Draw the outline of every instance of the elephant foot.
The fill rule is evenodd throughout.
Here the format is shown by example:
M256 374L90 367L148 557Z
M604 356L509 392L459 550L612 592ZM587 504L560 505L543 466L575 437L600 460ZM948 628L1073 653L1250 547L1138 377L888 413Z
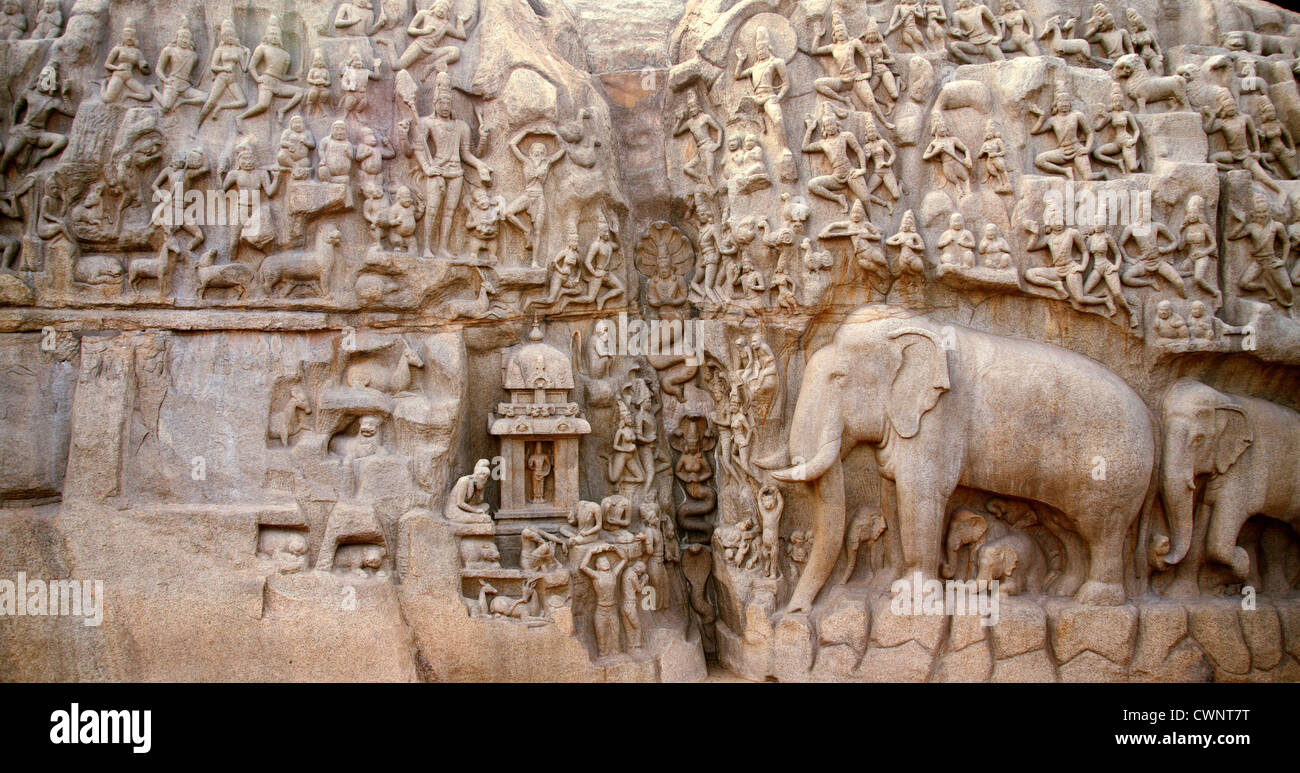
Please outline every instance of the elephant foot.
M1123 604L1125 600L1125 592L1122 582L1104 582L1093 580L1089 580L1082 585L1075 597L1076 602L1082 605L1093 606L1118 606Z

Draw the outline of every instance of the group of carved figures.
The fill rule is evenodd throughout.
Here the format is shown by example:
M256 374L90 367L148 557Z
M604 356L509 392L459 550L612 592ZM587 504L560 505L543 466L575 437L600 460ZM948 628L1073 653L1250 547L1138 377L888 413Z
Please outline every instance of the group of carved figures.
M520 165L523 189L509 197L493 191L493 171L484 160L493 131L475 108L475 127L456 116L450 66L456 63L472 17L457 16L450 0L436 0L416 12L405 32L411 43L400 55L386 33L404 22L368 0L341 3L326 33L352 44L333 68L319 46L294 74L300 52L290 51L280 16L268 18L261 43L250 52L230 19L222 22L211 50L210 82L196 74L201 62L189 19L181 24L152 67L144 54L135 23L127 22L105 60L97 100L80 100L59 59L52 59L16 104L15 121L5 141L0 171L32 172L23 186L0 192L0 216L35 220L39 239L67 238L75 252L114 242L138 253L141 246L158 244L156 256L120 259L110 255L74 256L78 284L125 285L138 296L151 284L160 300L173 293L172 275L181 259L194 267L198 300L217 290L240 302L252 290L269 298L292 296L300 286L320 298L333 297L337 242L319 238L284 259L302 280L273 285L257 260L303 242L307 220L329 217L322 229L341 229L338 212L359 213L374 245L360 272L401 274L394 256L413 252L466 262L478 268L487 296L498 290L489 269L499 262L506 225L518 229L535 268L547 268L547 288L527 301L557 312L574 303L604 305L624 296L616 212L600 209L598 229L584 259L577 251L577 211L565 222L567 248L548 261L542 257L548 201L547 178L563 159L588 170L597 164L590 107L579 109L576 125L563 127L535 121L519 129L507 144ZM154 156L129 166L104 170L101 181L68 189L55 171L34 171L46 160L60 157L70 140L50 126L58 115L76 118L93 102L110 111L145 111L154 123L188 105L197 111L196 129L156 175L148 168L164 156L161 139ZM238 142L222 151L205 146L204 123L228 110L237 111ZM259 148L248 122L266 113L279 138L275 149ZM129 210L152 195L156 206L146 224L123 236ZM367 94L379 80L392 80L395 111L386 110ZM18 269L23 241L3 236L4 268ZM229 243L198 253L213 225L227 228ZM17 2L8 2L9 38L27 29ZM424 82L431 83L433 112L423 116L416 107ZM220 222L211 222L214 196L233 203ZM317 116L335 114L323 136L312 130ZM57 32L43 11L37 33ZM45 191L39 207L24 206L22 199ZM355 297L364 304L377 294L359 286ZM287 234L276 215L282 206L291 221ZM369 56L373 45L389 51L389 58ZM251 103L243 88L249 79L257 86Z
M503 596L488 582L480 580L479 611L485 615L533 620L542 619L535 603L536 573L568 572L568 582L585 582L590 594L590 626L599 658L625 651L639 652L645 645L642 612L662 609L671 593L669 566L680 562L680 549L671 517L662 517L657 501L644 499L634 507L633 500L615 493L598 502L581 500L568 513L567 524L555 529L525 527L521 533L520 569L525 573L523 597ZM491 469L487 459L478 461L473 472L459 479L448 496L443 516L453 523L493 524L490 506L482 499ZM639 514L640 530L632 529L632 510ZM492 548L490 553L499 558L499 552Z

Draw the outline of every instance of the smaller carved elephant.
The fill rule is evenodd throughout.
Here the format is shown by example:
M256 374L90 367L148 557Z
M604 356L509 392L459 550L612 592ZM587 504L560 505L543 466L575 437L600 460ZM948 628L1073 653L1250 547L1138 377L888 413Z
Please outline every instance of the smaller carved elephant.
M1009 584L1005 589L1010 596L1023 592L1042 593L1047 581L1048 564L1044 553L1033 537L998 520L967 507L961 507L952 514L946 545L946 559L941 569L944 578L971 579L973 573L976 579L999 580Z
M883 511L880 507L867 505L862 507L851 517L847 530L845 550L847 560L841 582L847 582L852 575L856 566L859 550L865 544L868 550L868 567L873 574L881 569L883 562L879 549L884 545L879 541L887 527Z

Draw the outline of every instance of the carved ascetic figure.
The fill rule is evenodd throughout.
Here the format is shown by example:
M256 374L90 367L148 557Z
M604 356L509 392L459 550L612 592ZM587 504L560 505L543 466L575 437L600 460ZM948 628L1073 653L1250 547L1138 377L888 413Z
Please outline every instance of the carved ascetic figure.
M1057 593L1075 593L1080 604L1123 604L1124 541L1151 485L1155 456L1154 422L1141 398L1111 371L1085 357L1049 344L1001 337L916 316L893 307L874 305L860 308L839 327L832 343L809 358L790 427L789 456L795 466L771 472L778 480L810 484L815 537L809 562L788 604L787 610L808 610L832 571L841 548L846 524L844 482L839 457L861 442L877 446L883 474L896 483L903 572L919 571L926 577L938 577L947 500L958 484L998 494L1009 493L1061 509L1088 546L1087 581L1078 587L1079 576L1067 576L1058 584ZM1027 458L1005 440L1009 437L1042 437L1060 452ZM1106 486L1097 486L1087 463L1098 447L1108 448ZM1041 421L1025 405L1056 405L1051 421Z
M629 649L634 651L642 649L643 641L640 618L640 607L642 599L642 593L649 583L649 577L645 561L635 560L625 571L621 579L621 612L624 634Z
M110 51L104 66L109 75L101 86L101 100L106 104L116 103L125 98L148 102L152 96L150 89L134 76L137 70L143 75L150 74L150 67L140 50L134 25L128 24L123 29L121 42Z
M428 9L418 10L406 30L412 41L394 66L394 70L405 70L426 58L430 58L434 69L443 74L449 66L459 60L460 50L456 45L441 45L444 39L448 37L463 41L468 37L465 27L468 17L452 18L452 0L432 0Z
M418 161L426 181L425 211L425 256L433 258L435 245L440 256L450 256L449 242L453 216L459 203L463 180L463 163L475 168L484 184L491 182L491 169L470 150L470 128L465 121L455 118L452 113L451 83L445 73L439 73L435 80L434 99L435 113L420 119L412 150ZM403 133L399 138L405 143L409 138Z
M951 134L941 113L936 113L932 120L932 139L922 155L923 160L933 160L938 169L938 177L941 188L951 184L961 196L971 195L970 178L972 163L969 150L961 139Z
M1140 161L1137 152L1141 131L1139 123L1131 113L1123 108L1123 95L1119 85L1114 83L1111 90L1108 112L1099 117L1093 128L1098 133L1109 127L1112 140L1097 145L1092 152L1097 161L1118 167L1120 173L1126 175L1139 171Z
M490 505L483 500L487 482L491 475L491 463L486 459L480 459L475 465L472 473L459 478L448 495L443 515L450 521L461 523L491 523Z
M0 164L0 175L15 165L35 166L43 160L59 155L69 142L66 136L46 129L56 114L74 117L77 111L68 98L66 88L61 85L57 66L52 63L42 68L33 87L17 100L14 107L13 122Z
M1245 292L1263 292L1273 301L1285 307L1291 307L1293 300L1293 282L1287 271L1287 262L1290 246L1285 227L1282 223L1274 219L1267 197L1258 193L1252 197L1252 205L1248 215L1232 209L1231 216L1235 222L1225 230L1225 239L1247 241L1250 259L1238 280L1238 286ZM1279 243L1281 247L1281 255L1275 249Z
M769 29L758 26L755 35L755 62L746 68L747 54L741 47L735 53L734 79L739 80L749 79L753 92L753 99L763 111L771 133L785 153L789 152L786 143L783 115L781 105L790 87L785 60L777 56L772 49Z
M161 105L165 113L169 112L179 105L192 104L204 104L207 94L193 87L191 79L199 58L190 28L187 23L182 23L177 30L175 40L162 49L155 70L164 87L160 93L155 87L151 92Z
M1265 515L1297 528L1300 522L1300 413L1258 398L1223 393L1197 381L1180 380L1171 387L1161 402L1163 437L1160 476L1160 494L1170 527L1168 550L1154 562L1160 568L1190 561L1190 580L1176 589L1177 595L1197 595L1195 571L1203 560L1225 566L1237 581L1247 580L1251 568L1249 553L1237 544L1243 524L1253 515ZM1193 536L1204 534L1204 544L1196 544ZM1204 476L1209 476L1203 486L1197 483Z
M258 85L256 102L240 115L240 121L259 115L269 109L276 97L289 99L277 111L280 120L303 100L305 93L303 89L288 84L298 78L290 74L291 62L290 54L283 46L280 25L274 16L268 24L263 40L253 52L247 68L249 74Z
M523 570L535 572L550 572L560 568L559 551L563 550L564 541L560 538L554 536L543 530L536 530L529 528L524 528L520 535L521 543L520 565Z
M974 57L982 55L993 61L1001 61L1005 57L999 45L1003 34L1003 29L1000 21L986 5L974 3L974 0L955 0L955 7L949 22L948 32L952 39L947 43L947 49L953 58L962 63L970 63Z
M1187 199L1185 218L1181 236L1181 245L1185 251L1186 259L1192 264L1194 279L1197 285L1217 298L1221 295L1211 271L1212 263L1217 257L1216 235L1205 221L1205 198L1198 194L1194 194Z
M1063 175L1072 180L1085 181L1094 179L1089 160L1089 156L1094 139L1092 130L1083 112L1073 109L1071 96L1067 90L1058 85L1053 98L1051 114L1043 114L1035 107L1030 107L1030 113L1038 115L1038 120L1030 130L1031 136L1052 131L1058 148L1037 154L1034 163L1037 168L1049 174Z
M249 66L250 51L238 40L233 22L228 19L221 23L218 45L214 48L209 70L213 73L212 87L201 110L198 122L200 126L214 111L243 108L248 105L242 83ZM221 103L222 99L228 93L232 96L229 102Z
M567 150L561 142L554 153L547 154L546 144L536 139L530 144L528 155L520 149L519 144L528 134L544 134L558 137L555 130L525 130L518 133L510 140L509 147L522 166L525 185L523 193L507 205L504 216L526 236L526 247L532 251L533 267L539 268L537 251L545 219L545 182L553 166L565 156ZM518 217L521 213L529 216L530 226L526 227Z

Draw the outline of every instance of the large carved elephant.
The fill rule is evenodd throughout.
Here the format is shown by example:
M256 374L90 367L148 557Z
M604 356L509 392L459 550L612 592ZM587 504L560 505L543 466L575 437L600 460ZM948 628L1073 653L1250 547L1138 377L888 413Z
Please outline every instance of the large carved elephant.
M1062 512L1089 548L1087 579L1075 595L1080 604L1117 605L1124 602L1123 569L1125 535L1153 486L1155 443L1152 416L1136 393L1115 374L1093 360L1053 345L994 335L943 323L891 306L874 304L857 309L837 330L831 343L808 360L789 434L790 467L772 472L778 480L810 484L814 524L813 551L786 609L808 610L832 571L844 537L845 501L841 457L861 442L874 446L882 474L895 482L903 571L938 578L948 500L957 485L1048 504Z
M1163 451L1159 489L1171 532L1166 550L1156 551L1152 561L1159 568L1175 565L1191 554L1198 565L1202 546L1205 558L1228 566L1239 581L1247 578L1250 567L1249 553L1236 544L1243 524L1253 515L1266 515L1287 523L1300 532L1300 413L1262 399L1226 394L1193 380L1182 380L1175 383L1162 399ZM1206 480L1199 509L1197 503L1198 480ZM1193 531L1204 536L1203 546L1193 540ZM1205 528L1195 528L1199 521Z

